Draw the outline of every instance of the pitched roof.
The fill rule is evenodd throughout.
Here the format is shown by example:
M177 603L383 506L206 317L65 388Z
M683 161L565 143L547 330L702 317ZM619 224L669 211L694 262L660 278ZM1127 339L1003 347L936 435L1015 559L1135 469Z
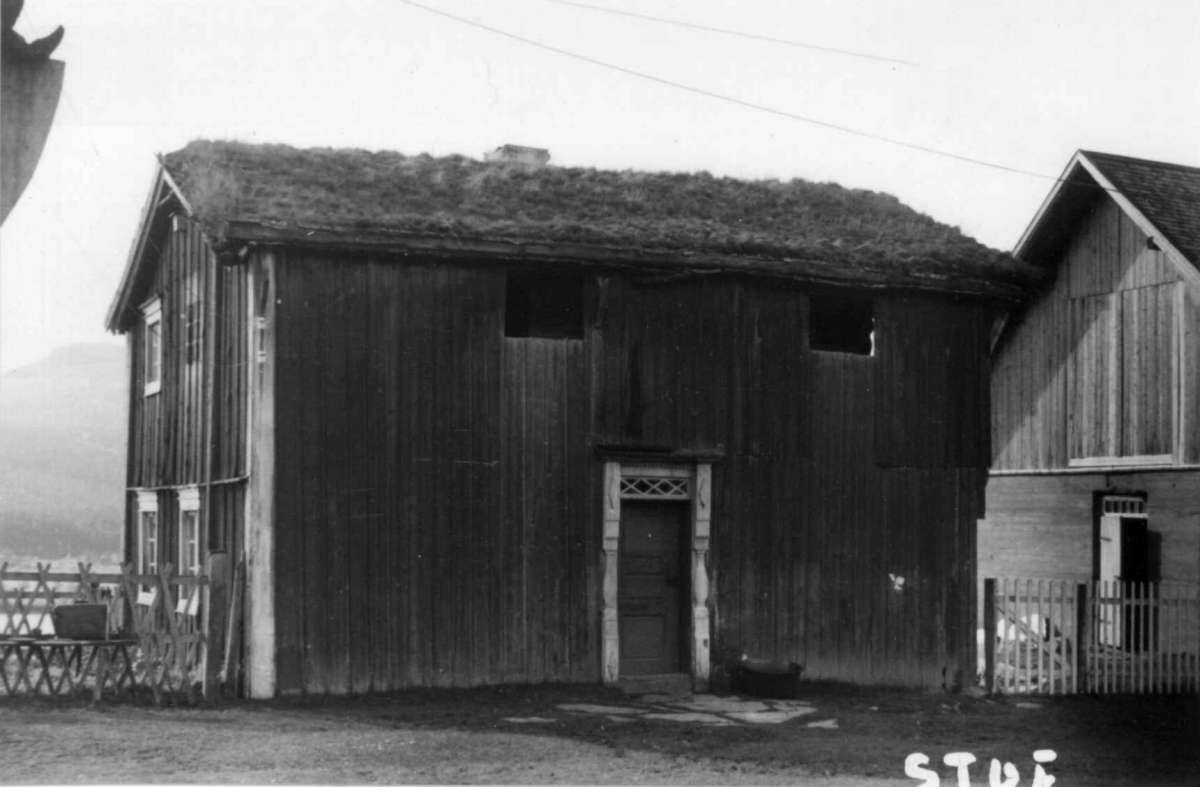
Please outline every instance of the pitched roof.
M259 224L297 233L316 228L346 235L367 232L457 235L479 238L569 242L665 251L703 251L780 259L815 256L834 261L985 265L1007 261L1007 256L907 207L891 195L803 181L747 181L696 174L604 171L580 168L515 166L454 156L440 158L358 150L296 149L288 146L199 141L165 157L164 166L186 196L195 214L215 231L222 222Z
M1020 259L1035 264L1048 265L1056 258L1078 223L1105 194L1115 200L1150 235L1155 236L1177 254L1177 262L1200 268L1200 168L1092 151L1080 150L1075 154L1018 243L1014 252Z
M298 149L284 145L196 140L161 159L162 174L217 247L247 243L308 244L439 254L621 263L656 268L715 268L828 283L963 292L1015 299L1024 293L1032 269L905 205L891 195L803 181L747 181L701 173L633 172L478 161L461 156L436 157L349 149ZM125 282L133 282L141 246L136 242ZM109 324L126 301L119 294ZM143 233L152 224L144 216Z
M1200 168L1090 151L1081 151L1145 216L1194 265L1200 266Z

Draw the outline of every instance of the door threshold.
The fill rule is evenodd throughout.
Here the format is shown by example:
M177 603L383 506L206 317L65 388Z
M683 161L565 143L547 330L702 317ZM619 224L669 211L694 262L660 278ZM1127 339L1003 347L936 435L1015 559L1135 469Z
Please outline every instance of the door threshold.
M680 672L658 674L627 676L619 678L615 685L627 694L652 694L685 695L692 694L694 690L692 675Z

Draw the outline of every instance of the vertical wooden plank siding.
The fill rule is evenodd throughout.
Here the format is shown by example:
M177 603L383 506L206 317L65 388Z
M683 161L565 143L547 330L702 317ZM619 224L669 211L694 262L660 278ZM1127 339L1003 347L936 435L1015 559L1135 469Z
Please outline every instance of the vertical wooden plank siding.
M317 692L356 692L410 685L462 685L500 680L511 644L500 640L501 603L531 607L541 616L551 614L519 594L514 604L506 592L515 575L526 572L533 597L569 595L557 572L571 556L555 528L585 520L586 487L574 490L574 503L562 492L549 512L530 511L521 526L529 540L521 554L504 555L500 538L501 488L503 278L446 267L396 265L359 258L328 265L324 260L292 253L279 266L278 474L280 488L277 551L280 579L297 591L279 599L280 649L287 649L289 667L280 671L281 688ZM539 361L509 360L545 394L527 408L534 418L549 418L536 433L558 449L564 424L540 407L567 390L566 376L582 377L582 367L565 367L563 357ZM551 484L553 467L566 472L557 451L530 440L527 448L539 451L529 483ZM548 679L565 680L566 644L552 642L537 658ZM542 619L530 622L527 648L543 648L543 631L571 629ZM578 423L587 410L582 391L573 405ZM540 489L530 491L529 507L546 505ZM578 427L573 442L586 446Z
M1179 432L1182 443L1180 454L1185 464L1200 464L1200 294L1195 293L1191 287L1181 284L1182 294L1179 299L1180 318L1178 322L1182 339L1180 379L1180 392L1183 405Z
M987 400L985 347L991 314L983 305L930 298L877 297L876 357L809 352L804 290L718 280L648 282L609 272L586 276L583 339L505 338L505 270L495 267L283 252L276 267L275 489L276 622L279 690L342 693L416 686L600 679L601 445L721 452L714 467L710 562L714 666L733 653L802 661L815 677L936 686L974 665L974 522L981 513Z
M178 222L164 221L152 246L158 256L154 274L140 300L160 299L162 319L162 382L159 392L145 396L144 323L136 322L129 331L130 372L127 483L130 489L157 489L170 507L174 506L177 489L216 481L211 495L202 496L211 510L201 550L237 550L241 545L243 507L239 501L244 493L246 429L246 368L245 267L220 267L197 225L181 217ZM176 518L160 507L160 552L165 560L175 560ZM213 462L210 476L206 461L205 384L211 378L214 401L212 430ZM136 521L134 496L129 496L126 536L127 552L131 557ZM207 309L210 283L215 283L216 310L210 326ZM209 342L215 343L211 354L204 349Z
M1187 464L1200 458L1195 446L1200 440L1200 397L1176 392L1169 381L1195 379L1196 369L1197 294L1161 250L1147 247L1145 235L1111 199L1103 196L1077 229L1058 259L1044 261L1058 272L1054 282L1011 322L996 353L992 389L993 470L1047 470L1068 467L1071 459L1176 454ZM1182 402L1182 421L1176 424L1176 399ZM1176 293L1181 286L1188 292L1182 299ZM1176 318L1181 309L1189 314L1183 319Z
M1195 467L1200 463L1200 400L1195 387L1200 375L1200 291L1107 195L1098 194L1094 207L1075 227L1057 259L1040 260L1057 276L1010 325L995 354L992 393L993 471L987 490L986 517L979 525L979 578L1011 576L1071 580L1081 587L1095 579L1097 546L1095 495L1114 492L1145 495L1156 579L1195 585L1200 581L1200 488ZM1118 649L1102 648L1080 656L1087 673L1072 677L1089 690L1111 692L1127 685L1146 692L1172 678L1158 675L1158 662L1121 662ZM1103 636L1111 605L1149 605L1145 587L1129 586L1129 596L1118 599L1116 585L1102 580L1091 587L1094 602L1079 620ZM1097 469L1126 464L1117 473Z

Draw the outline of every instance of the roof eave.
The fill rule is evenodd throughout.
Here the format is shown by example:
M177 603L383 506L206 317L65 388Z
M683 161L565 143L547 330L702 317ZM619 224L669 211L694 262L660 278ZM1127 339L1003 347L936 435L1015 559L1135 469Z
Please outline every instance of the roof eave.
M1024 259L1027 251L1033 240L1039 233L1047 216L1051 209L1058 202L1075 167L1079 165L1083 154L1082 150L1077 150L1064 168L1017 242L1013 250L1013 255L1019 259Z
M106 315L106 329L112 333L123 333L125 324L124 318L132 307L132 292L139 271L145 260L145 252L154 219L168 195L174 196L191 216L191 209L181 190L170 176L160 155L159 160L146 201L141 212L137 231L132 242L127 262L117 289Z
M1077 170L1083 171L1094 180L1097 186L1105 191L1142 231L1156 243L1178 269L1183 277L1194 285L1200 286L1200 272L1195 261L1190 261L1105 174L1096 163L1089 158L1087 151L1078 150L1072 157L1013 249L1013 255L1019 259L1037 263L1037 260L1029 260L1030 251L1045 230L1047 221L1061 201L1074 198L1066 193Z
M1041 278L1040 270L1013 259L1000 274L981 271L913 274L897 266L870 265L848 266L843 262L804 258L766 258L704 251L664 250L530 239L492 238L372 231L349 232L327 229L274 226L252 221L229 221L222 226L223 241L229 245L302 246L459 260L487 258L509 262L550 262L621 268L634 268L642 272L666 275L726 273L864 289L899 289L960 294L1012 302L1024 300Z
M1081 164L1108 193L1111 198L1125 211L1130 218L1166 255L1175 265L1183 277L1196 286L1200 286L1200 271L1197 267L1197 261L1189 260L1141 210L1127 197L1114 184L1087 155L1086 151L1080 151L1077 155Z

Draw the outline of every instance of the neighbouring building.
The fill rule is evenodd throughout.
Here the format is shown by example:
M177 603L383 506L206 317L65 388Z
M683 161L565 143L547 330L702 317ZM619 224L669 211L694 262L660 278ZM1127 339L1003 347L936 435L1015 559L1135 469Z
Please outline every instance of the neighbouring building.
M1039 293L1006 323L995 350L992 386L993 464L979 536L979 576L1142 582L1200 583L1200 269L1200 168L1079 150L1017 244L1015 256L1052 276Z

